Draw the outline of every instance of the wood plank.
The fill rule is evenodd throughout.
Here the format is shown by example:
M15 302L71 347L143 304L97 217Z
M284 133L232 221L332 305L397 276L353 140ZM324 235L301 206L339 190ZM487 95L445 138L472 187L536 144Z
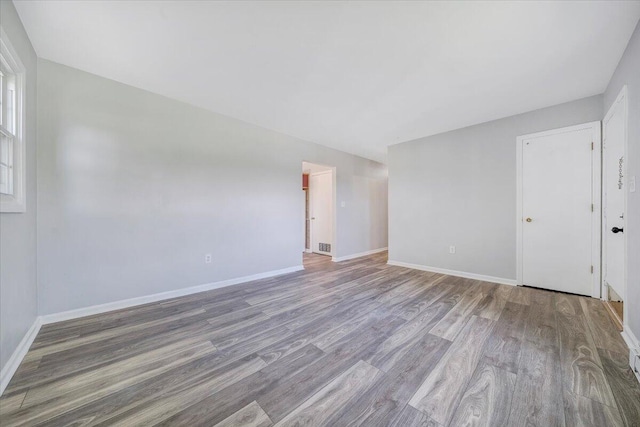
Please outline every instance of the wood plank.
M554 346L543 346L528 340L524 340L511 407L508 424L514 426L532 426L559 427L565 425L562 390L562 372L560 368L560 358L558 349Z
M625 426L636 426L640 425L640 388L637 380L629 365L628 356L624 354L620 354L604 350L599 350L599 354L604 367L606 377L614 393L619 412Z
M555 312L555 304L554 297L556 294L552 292L534 289L530 295L530 302L529 313L525 327L525 338L529 341L544 347L550 346L558 348L559 342Z
M558 329L561 344L560 349L561 363L565 389L575 394L589 398L609 406L615 406L615 399L605 375L602 364L585 319L581 312L576 315L564 315L559 312L557 313Z
M568 427L585 427L620 426L624 425L617 408L611 407L582 396L576 395L568 391L564 391L564 406L566 425Z
M532 291L532 288L521 286L517 286L512 289L507 301L523 305L529 305Z
M159 358L143 367L144 360L131 360L130 370L128 370L128 361L124 361L116 366L106 366L102 369L64 378L54 384L31 388L27 394L20 410L14 413L11 418L22 418L32 424L58 416L76 407L84 405L110 395L120 389L134 385L152 377L163 374L175 368L207 355L214 354L217 350L208 342L202 342L179 346L170 346L162 355L153 355Z
M411 320L420 315L425 310L433 304L440 303L445 303L452 307L461 299L467 289L445 280L448 276L443 276L443 278L437 280L435 284L427 289L413 296L400 304L396 305L392 310L393 313L407 320Z
M554 294L555 301L556 311L564 316L573 316L582 315L583 311L580 302L581 297L574 295L567 294L561 293Z
M153 401L172 390L196 384L209 378L223 376L228 372L238 368L247 363L252 363L258 356L252 355L226 363L220 363L217 352L173 369L162 375L157 376L136 384L121 389L105 397L70 410L41 424L55 426L73 424L82 424L79 420L92 420L95 425L107 419L112 418Z
M197 337L207 330L207 322L203 320L196 323L171 328L170 330L154 334L152 330L149 335L135 333L106 340L99 346L93 343L77 348L61 352L42 358L36 370L26 372L18 371L7 388L10 392L23 391L31 387L40 386L81 372L99 368L108 364L151 351L164 345Z
M414 408L407 404L399 415L393 422L389 427L441 427L443 426L432 419L422 412Z
M328 421L328 425L371 426L386 426L392 422L406 405L409 399L415 392L447 350L451 343L447 340L428 334L426 334L407 351L405 356L398 360L388 372L380 377L374 385L358 397L341 412L336 412L334 416Z
M365 315L363 316L355 317L348 321L342 323L338 326L328 331L313 339L313 344L322 350L326 350L334 344L353 332L365 324L369 321L369 316Z
M248 405L219 423L215 424L215 427L265 427L272 426L273 424L267 415L257 403L254 401Z
M389 372L402 357L412 350L414 344L420 340L426 335L433 325L439 321L451 308L452 304L446 301L443 301L430 306L419 315L403 325L377 348L374 354L367 358L368 362L385 372Z
M513 286L507 285L499 285L491 283L483 282L481 284L483 287L483 292L485 295L484 299L479 303L474 312L476 315L492 320L497 321L501 315L502 311L510 296Z
M310 343L321 349L324 349L359 327L374 319L378 319L378 315L375 311L356 318L354 311L350 310L334 316L332 311L311 324L297 329L289 336L275 343L260 350L258 354L268 363L272 363L282 357Z
M111 338L155 326L169 323L183 318L205 314L205 310L199 308L191 311L176 314L161 319L125 326L111 328L99 331L89 334L78 335L65 339L61 341L45 345L41 343L41 345L30 350L24 360L27 361L78 347L86 344L95 343Z
M48 345L66 340L70 337L88 336L94 333L122 327L127 328L139 324L156 321L183 312L187 312L200 308L198 303L182 302L180 309L164 306L160 301L135 307L135 309L128 308L89 316L52 324L43 325L33 345L36 349L44 345Z
M415 408L422 411L438 423L446 425L450 422L461 398L475 370L481 355L482 347L493 329L494 322L474 315L432 372L410 400L409 404Z
M236 381L232 381L223 388L217 388L210 392L205 392L205 396L195 396L194 400L186 399L180 407L176 407L172 415L167 417L165 412L161 419L155 419L154 423L167 426L200 424L201 425L213 425L224 420L254 400L275 383L283 380L303 369L322 355L322 352L310 345L270 365L265 366L264 362L260 359L262 368L258 371L254 370ZM141 411L137 408L132 415ZM162 410L162 406L158 405L157 409ZM134 425L129 422L122 425ZM182 397L182 392L177 396ZM153 415L152 411L149 415Z
M45 411L41 411L37 406L25 416L19 413L15 416L33 425L56 425L73 423L79 420L91 420L92 425L98 425L102 423L109 425L117 424L119 418L140 421L145 420L147 416L155 419L162 414L160 402L168 402L166 410L170 412L176 405L185 404L183 399L188 399L185 392L192 390L199 390L203 392L221 387L236 381L239 376L244 376L264 366L264 361L255 357L237 364L230 369L222 369L210 372L208 376L198 376L188 379L188 385L182 378L171 375L161 375L147 380L139 386L131 385L115 396L108 395L94 401L85 402L77 408L73 409L58 406L54 406ZM133 399L131 391L135 392ZM171 396L178 396L174 400Z
M22 393L19 393L9 396L4 395L0 397L0 416L6 415L6 414L17 411L21 406L24 399L26 395L26 391Z
M418 284L421 290L410 298L394 307L392 312L406 320L410 320L417 316L432 303L440 301L443 297L453 291L454 285L447 283L442 283L449 277L442 275L434 275L424 282Z
M580 302L592 336L594 343L598 349L608 350L622 354L627 354L629 349L608 313L605 307L605 303L599 300L590 298L581 298Z
M522 341L524 337L526 321L528 320L530 306L507 302L497 322L493 331L485 345L482 358L484 362L513 373L517 373L521 350Z
M279 427L286 427L304 425L322 426L331 424L327 423L331 416L347 405L351 399L368 389L378 378L382 376L382 372L365 362L361 361L339 376L301 405L295 409L275 425Z
M139 355L93 370L68 377L61 381L30 389L23 403L24 408L40 405L39 411L43 410L42 404L51 400L51 396L64 395L66 400L72 400L76 404L108 394L112 390L119 389L155 376L165 373L175 367L206 355L214 353L218 350L208 341L195 342L191 341L174 343L145 354Z
M390 306L396 304L400 305L403 302L409 299L424 290L420 285L425 280L416 273L415 274L396 277L392 278L392 282L397 285L390 292L386 292L377 296L376 299L379 302Z
M485 426L490 427L509 426L508 421L512 398L516 380L516 374L501 369L491 365L480 363L477 368L461 400L451 424L455 426L462 425Z
M176 390L172 393L166 393L160 398L143 407L138 407L124 416L120 417L116 420L112 419L108 421L108 425L121 426L127 426L148 424L152 424L162 421L183 410L184 408L200 401L223 389L229 385L258 371L266 365L261 359L257 358L251 360L249 363L242 366L242 370L236 370L230 371L221 376L213 376L204 381L185 389Z
M404 319L399 319L394 316L387 316L379 318L372 318L369 323L350 333L330 346L325 350L328 354L294 375L282 380L274 387L266 392L256 400L274 422L280 421L292 408L297 406L317 392L331 380L351 367L356 361L369 358L381 343L404 323Z
M431 334L453 341L458 334L466 324L480 302L484 299L486 295L482 293L480 289L475 289L475 287L479 287L477 283L473 283L471 288L466 292L458 303L430 330Z

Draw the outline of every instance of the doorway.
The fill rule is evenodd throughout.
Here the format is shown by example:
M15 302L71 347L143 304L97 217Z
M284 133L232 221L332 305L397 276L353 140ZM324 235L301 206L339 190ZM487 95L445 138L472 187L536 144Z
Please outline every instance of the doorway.
M518 190L517 221L517 283L523 285L600 298L600 248L601 128L600 121L517 137L517 186Z
M626 296L626 237L625 237L627 205L626 197L627 187L625 180L626 170L627 118L627 98L625 85L603 120L603 205L602 220L603 224L602 233L602 262L603 268L602 293L607 305L620 327L624 324L624 303Z
M335 169L334 167L307 162L303 162L303 188L305 192L305 252L331 256L335 254ZM306 181L306 190L304 187Z

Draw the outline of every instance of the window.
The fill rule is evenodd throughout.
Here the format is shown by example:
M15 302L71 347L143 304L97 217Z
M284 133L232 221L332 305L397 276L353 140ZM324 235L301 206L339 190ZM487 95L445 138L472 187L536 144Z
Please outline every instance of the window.
M25 152L23 120L24 104L23 100L25 75L23 66L8 40L4 31L0 28L0 212L24 212L26 207L25 200Z

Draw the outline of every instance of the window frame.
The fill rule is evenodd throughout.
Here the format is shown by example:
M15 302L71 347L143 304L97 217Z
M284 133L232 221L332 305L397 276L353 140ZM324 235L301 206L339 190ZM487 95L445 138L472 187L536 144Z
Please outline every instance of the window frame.
M6 129L2 129L2 133L8 133L13 136L12 141L13 160L11 173L12 177L13 195L0 194L0 213L22 213L26 212L26 166L25 111L25 95L26 71L24 66L8 38L3 28L0 26L0 60L4 62L4 67L8 69L15 77L15 129L13 134Z

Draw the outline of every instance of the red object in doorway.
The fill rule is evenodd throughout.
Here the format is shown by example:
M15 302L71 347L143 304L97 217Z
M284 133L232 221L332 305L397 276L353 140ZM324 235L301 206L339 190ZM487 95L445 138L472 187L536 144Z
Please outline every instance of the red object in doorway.
M308 188L309 186L309 174L303 174L302 177L302 188L303 190Z

